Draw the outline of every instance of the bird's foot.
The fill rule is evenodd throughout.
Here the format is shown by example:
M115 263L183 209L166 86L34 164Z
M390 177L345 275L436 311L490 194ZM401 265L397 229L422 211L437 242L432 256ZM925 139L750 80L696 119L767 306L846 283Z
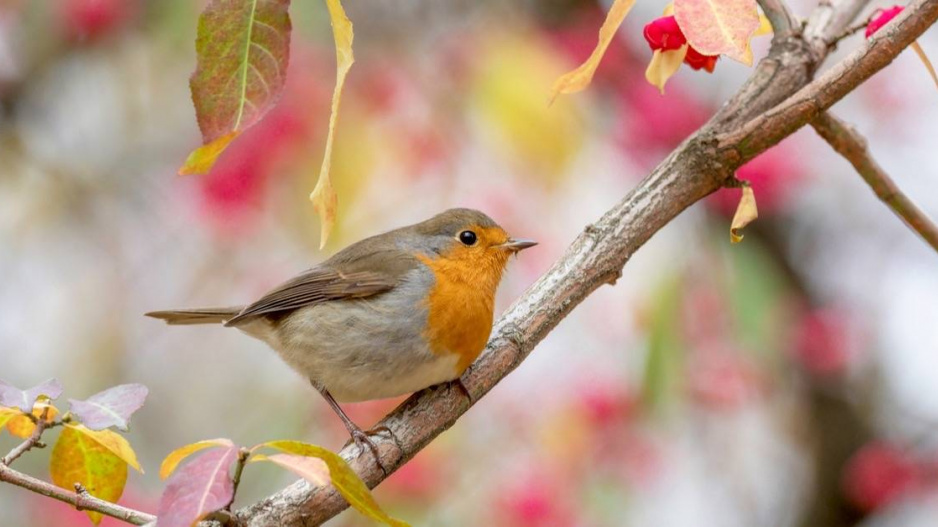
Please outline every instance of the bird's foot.
M357 427L349 429L351 437L345 446L347 446L353 442L358 446L363 454L368 449L373 456L378 466L382 471L385 477L389 475L389 472L382 462L378 448L374 441L369 436L369 434L377 434L384 431L390 433L390 429L385 426L381 426L367 432L356 426Z

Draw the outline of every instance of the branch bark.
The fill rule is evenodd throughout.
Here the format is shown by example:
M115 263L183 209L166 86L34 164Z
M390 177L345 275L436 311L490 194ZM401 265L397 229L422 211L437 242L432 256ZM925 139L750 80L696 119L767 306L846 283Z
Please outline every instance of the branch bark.
M391 431L392 439L378 443L382 463L393 472L453 423L507 374L519 365L543 338L585 298L603 284L613 281L635 251L686 208L717 189L740 165L802 127L887 64L938 18L938 0L917 0L867 44L818 79L809 83L820 62L827 55L833 38L843 32L867 2L863 0L844 0L823 5L812 15L802 36L794 34L774 40L772 50L737 94L711 120L675 150L629 194L598 221L586 227L561 258L507 310L496 325L485 353L462 379L472 401L453 385L429 388L412 396L379 423ZM349 506L332 487L313 487L300 481L263 501L238 511L238 518L253 527L280 525L290 527L320 525ZM370 455L358 457L358 448L350 445L340 453L372 488L385 478Z
M908 226L915 231L933 248L938 252L938 226L910 199L903 193L872 156L868 149L866 139L849 125L827 112L823 112L811 123L816 132L850 163L878 197Z
M94 497L89 494L83 495L65 490L54 485L15 470L4 464L0 464L0 481L12 484L42 495L88 510L92 510L121 520L134 525L143 525L155 521L156 517L142 512L131 509L103 500Z

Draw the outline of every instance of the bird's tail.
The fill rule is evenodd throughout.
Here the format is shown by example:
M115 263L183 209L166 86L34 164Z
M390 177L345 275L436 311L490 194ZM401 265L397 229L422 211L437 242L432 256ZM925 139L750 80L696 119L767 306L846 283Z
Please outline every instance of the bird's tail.
M236 316L243 308L243 306L236 306L232 307L192 309L157 311L145 313L145 316L160 319L165 321L170 325L220 324Z

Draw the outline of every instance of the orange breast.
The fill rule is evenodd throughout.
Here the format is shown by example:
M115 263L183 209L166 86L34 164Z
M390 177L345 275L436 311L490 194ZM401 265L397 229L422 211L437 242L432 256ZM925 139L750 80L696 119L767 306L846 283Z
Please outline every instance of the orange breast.
M434 273L436 281L427 298L428 310L428 323L425 334L432 352L439 354L459 354L458 368L460 375L475 360L484 348L492 328L495 290L501 275L501 268L494 269L487 265L478 265L463 259L431 259L425 256L418 256Z

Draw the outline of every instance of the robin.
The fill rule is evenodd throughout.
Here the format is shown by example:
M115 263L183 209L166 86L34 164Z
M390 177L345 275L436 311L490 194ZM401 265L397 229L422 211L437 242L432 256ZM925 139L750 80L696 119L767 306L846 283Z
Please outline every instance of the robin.
M173 325L218 324L235 328L270 345L295 371L308 378L343 422L355 443L363 450L366 445L378 460L378 450L367 434L347 416L337 402L353 402L386 398L415 392L433 385L457 380L484 349L492 328L495 291L510 256L537 243L532 240L512 238L486 214L472 209L451 209L420 223L367 238L345 248L326 261L290 279L247 306L159 311L145 314Z

